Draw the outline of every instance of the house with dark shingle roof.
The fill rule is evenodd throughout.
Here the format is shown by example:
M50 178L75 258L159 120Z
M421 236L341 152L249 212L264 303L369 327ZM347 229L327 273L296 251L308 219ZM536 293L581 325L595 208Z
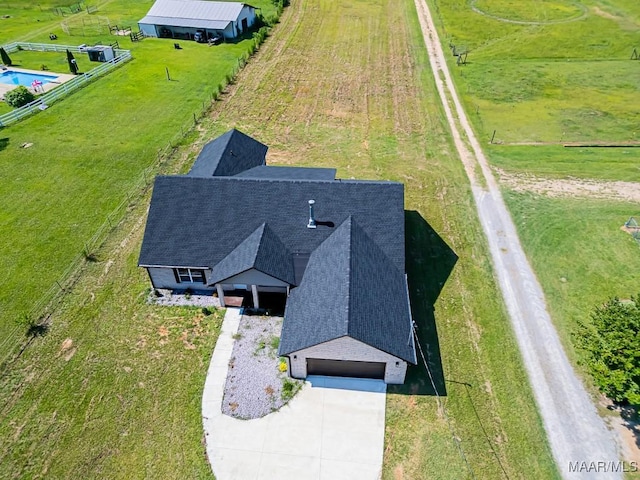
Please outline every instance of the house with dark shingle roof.
M287 358L291 377L302 378L311 375L333 375L384 379L388 383L404 383L407 365L416 363L410 304L404 267L404 189L401 183L384 181L342 180L335 178L336 169L266 166L267 147L237 130L232 130L206 145L188 175L160 176L156 179L138 265L146 268L154 288L186 291L216 292L223 306L228 292L244 290L258 309L262 296L280 294L285 305L279 355Z

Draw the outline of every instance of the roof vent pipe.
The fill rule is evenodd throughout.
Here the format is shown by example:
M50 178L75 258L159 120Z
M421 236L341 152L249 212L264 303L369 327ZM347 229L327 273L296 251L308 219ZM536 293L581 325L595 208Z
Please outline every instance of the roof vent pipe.
M308 201L309 207L309 218L307 226L307 228L315 229L316 227L316 221L314 215L314 211L313 207L315 203L315 201L314 200L310 200Z

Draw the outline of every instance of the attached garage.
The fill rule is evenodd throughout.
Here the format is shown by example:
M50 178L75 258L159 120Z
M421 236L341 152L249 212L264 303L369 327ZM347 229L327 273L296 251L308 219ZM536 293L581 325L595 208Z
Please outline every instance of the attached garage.
M383 380L385 377L385 368L386 364L381 362L354 361L342 360L333 360L313 358L307 358L307 375L318 375L347 377L364 378L379 379Z
M407 361L347 336L343 336L320 344L294 351L280 351L281 355L286 357L289 367L290 375L295 378L305 378L309 375L380 379L390 384L404 383L407 365ZM286 337L281 337L280 347L287 341Z

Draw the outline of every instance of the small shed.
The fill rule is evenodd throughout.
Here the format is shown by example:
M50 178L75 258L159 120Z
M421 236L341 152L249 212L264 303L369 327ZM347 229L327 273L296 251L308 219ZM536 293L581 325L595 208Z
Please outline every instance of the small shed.
M206 41L222 38L227 39L233 39L249 31L256 21L256 8L247 4L235 2L196 0L156 0L146 16L138 22L139 28L147 37L154 37Z
M109 46L99 45L94 46L86 48L87 53L90 61L97 62L109 62L115 58L115 53L113 47Z

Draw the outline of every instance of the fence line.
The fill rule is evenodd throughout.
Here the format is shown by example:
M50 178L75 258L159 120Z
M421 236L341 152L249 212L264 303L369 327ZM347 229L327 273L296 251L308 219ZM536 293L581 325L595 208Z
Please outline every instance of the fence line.
M122 63L131 60L132 56L130 50L114 49L115 58L107 62L103 63L86 73L76 76L71 80L62 84L50 91L40 96L35 100L0 117L0 128L13 124L30 115L45 109L51 104L85 85L94 79L112 70ZM63 52L67 50L78 53L85 53L88 47L82 46L69 46L50 44L40 44L21 42L14 42L4 46L5 50L9 53L19 50Z
M178 147L187 134L209 110L211 105L216 102L226 85L221 84L213 87L211 93L204 98L201 107L194 112L192 118L180 127L166 145L157 151L155 161L148 167L143 170L123 201L108 214L105 221L98 227L94 234L84 245L84 251L72 259L69 265L62 273L23 316L27 321L39 324L46 324L50 315L54 313L57 307L65 298L64 293L70 290L80 278L82 266L87 262L92 260L92 255L103 246L109 234L120 226L130 205L135 204L154 181L156 172L164 166L173 150ZM19 337L24 335L25 329L24 325L16 324L15 328L5 337L0 345L0 353L6 345L13 341L13 347L9 348L0 359L0 368L4 367L15 351L23 342L19 342ZM232 83L242 68L246 63L248 59L238 59L237 64L233 67L226 84ZM260 45L264 40L265 34L255 44ZM124 50L125 54L131 52Z

